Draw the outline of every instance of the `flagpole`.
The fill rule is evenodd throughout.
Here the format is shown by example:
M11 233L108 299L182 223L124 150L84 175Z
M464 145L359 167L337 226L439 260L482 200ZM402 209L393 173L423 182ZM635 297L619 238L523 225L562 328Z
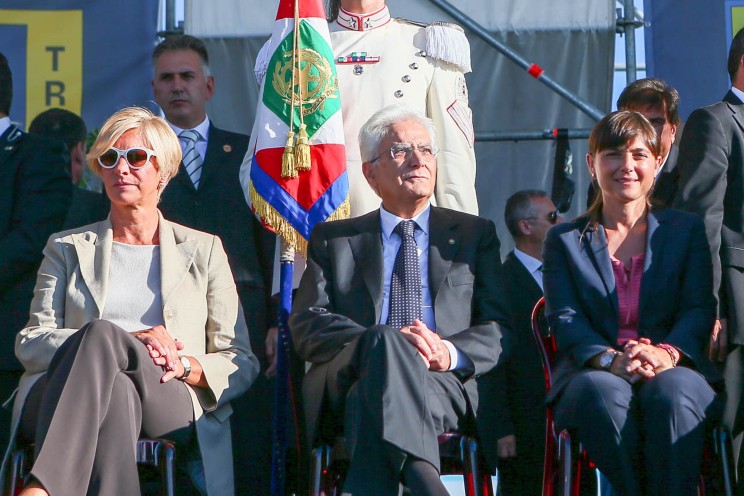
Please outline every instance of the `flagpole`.
M291 345L291 339L288 327L288 317L292 304L293 269L295 254L295 250L282 239L281 243L280 266L280 292L277 353L276 383L275 388L273 426L271 496L285 496L285 479L287 436L287 417L289 401L289 352Z

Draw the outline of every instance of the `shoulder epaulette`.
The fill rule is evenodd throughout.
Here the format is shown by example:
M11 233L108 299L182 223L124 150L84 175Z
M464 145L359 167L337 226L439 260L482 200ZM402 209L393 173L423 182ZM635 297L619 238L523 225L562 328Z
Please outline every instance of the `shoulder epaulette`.
M425 48L426 54L435 59L443 61L456 66L464 73L471 72L470 47L469 42L462 27L452 22L434 21L429 24L423 23L402 18L398 18L397 20L425 28L426 41Z

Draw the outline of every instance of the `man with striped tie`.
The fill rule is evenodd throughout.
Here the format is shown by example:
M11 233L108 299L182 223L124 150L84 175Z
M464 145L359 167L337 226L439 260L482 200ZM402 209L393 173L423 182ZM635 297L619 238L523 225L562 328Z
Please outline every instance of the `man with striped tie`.
M276 317L276 311L272 310L270 296L274 243L274 236L260 226L245 201L238 175L248 144L248 136L219 129L208 119L205 105L215 92L215 78L210 73L207 49L202 41L192 36L182 35L168 37L156 47L153 53L154 67L152 85L156 102L161 107L166 119L180 140L183 152L182 166L165 191L159 206L165 217L172 221L219 236L224 244L249 328L252 347L265 369L264 342L269 320ZM271 388L267 379L261 375L244 396L232 403L235 413L232 417L234 459L239 466L235 469L237 494L268 494L269 488L263 486L270 467L263 455L271 450Z

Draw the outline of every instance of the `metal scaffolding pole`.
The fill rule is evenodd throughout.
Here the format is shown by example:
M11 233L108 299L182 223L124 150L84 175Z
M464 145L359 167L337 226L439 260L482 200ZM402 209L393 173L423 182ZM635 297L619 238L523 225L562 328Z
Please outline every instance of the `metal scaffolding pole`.
M634 0L624 0L624 20L623 24L625 37L626 78L626 85L634 82L637 78L636 55L635 30L637 26L635 22L634 15L635 11L634 6Z
M495 132L476 132L475 136L476 142L494 142L517 141L536 141L553 140L558 139L559 133L559 129L546 129L541 131L517 131ZM586 139L590 136L591 129L569 129L565 131L565 136L569 139Z
M493 36L477 22L455 7L446 0L428 0L433 4L440 8L458 22L519 66L527 71L530 75L550 88L592 118L598 121L606 114L565 88L545 74L543 69L536 64L530 62Z

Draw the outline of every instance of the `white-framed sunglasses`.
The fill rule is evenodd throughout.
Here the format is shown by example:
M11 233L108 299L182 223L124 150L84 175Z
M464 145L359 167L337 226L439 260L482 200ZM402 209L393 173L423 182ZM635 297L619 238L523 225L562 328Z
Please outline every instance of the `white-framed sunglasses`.
M131 169L138 170L144 167L149 163L151 158L156 155L154 151L143 147L136 147L123 150L112 147L98 157L98 162L100 166L106 169L113 169L118 163L120 158L123 157Z

